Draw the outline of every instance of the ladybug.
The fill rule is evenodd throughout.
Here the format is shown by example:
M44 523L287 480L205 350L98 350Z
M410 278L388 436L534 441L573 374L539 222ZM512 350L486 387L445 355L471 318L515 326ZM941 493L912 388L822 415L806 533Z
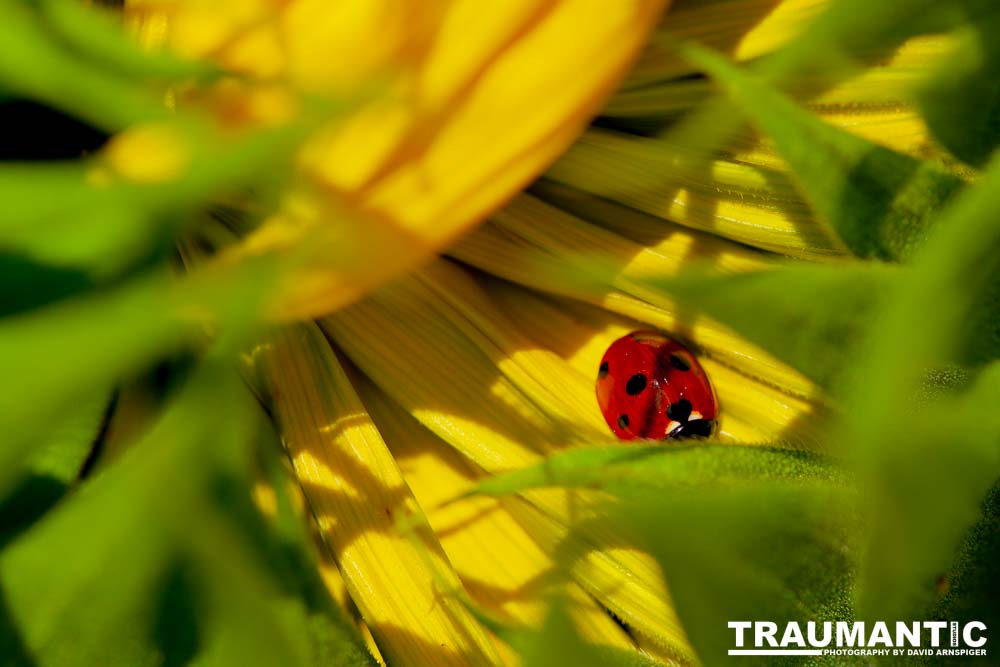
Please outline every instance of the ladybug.
M714 391L705 372L693 354L678 342L657 332L637 331L616 340L607 350L601 360L596 383L597 401L606 422L619 439L679 439L697 436L708 437L714 432L717 422L718 406Z

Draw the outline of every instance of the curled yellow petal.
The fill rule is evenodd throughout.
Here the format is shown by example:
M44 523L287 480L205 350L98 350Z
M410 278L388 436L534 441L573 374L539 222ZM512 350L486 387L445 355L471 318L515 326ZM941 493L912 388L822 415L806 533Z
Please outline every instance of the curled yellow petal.
M133 0L128 4L135 24L162 23L161 40L188 54L216 59L221 64L268 83L281 79L303 93L344 96L374 80L381 81L381 92L339 124L318 131L300 151L296 195L246 241L245 252L257 253L307 242L327 244L332 258L319 257L282 305L285 315L316 315L354 300L375 284L414 267L526 185L576 137L626 71L659 17L663 0L523 0L485 5L477 0L454 0L429 3L352 0L334 3L312 0L276 4L259 1L210 7L195 0ZM342 266L335 260L344 246L352 249L354 261ZM320 225L336 226L336 234L315 236L310 232ZM273 42L289 46L274 52Z

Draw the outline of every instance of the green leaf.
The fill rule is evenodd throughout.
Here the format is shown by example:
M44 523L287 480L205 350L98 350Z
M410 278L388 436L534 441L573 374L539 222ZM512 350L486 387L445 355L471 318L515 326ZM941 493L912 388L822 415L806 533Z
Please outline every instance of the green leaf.
M13 253L0 252L0 283L2 291L0 295L0 317L5 317L30 310L87 290L95 286L93 279L84 272L76 269L48 265Z
M983 622L990 628L1000 626L1000 610L996 603L1000 596L1000 486L995 485L983 505L981 516L964 539L954 563L948 573L936 582L939 596L934 608L926 616L930 618L945 618L965 622L976 620Z
M870 2L866 0L833 0L824 12L783 49L763 60L759 70L781 88L795 87L797 80L804 80L817 93L854 74L862 67L875 65L910 38L918 35L939 33L967 23L974 23L995 9L994 0L901 0L893 2Z
M762 447L735 447L727 445L695 445L675 446L650 445L625 448L617 447L580 448L551 455L541 464L489 477L479 482L471 493L499 496L545 487L576 488L597 488L622 496L647 495L658 489L698 488L703 486L744 484L776 480L831 481L842 479L843 473L815 454Z
M995 13L981 20L969 23L959 32L960 42L956 51L936 68L927 83L917 91L917 100L928 124L937 139L958 158L974 166L983 166L1000 143L1000 87L996 84L1000 76L1000 46L995 38L1000 31L1000 13Z
M151 433L0 555L0 579L8 613L0 616L10 648L25 661L48 665L100 664L110 665L200 664L207 665L305 665L321 651L310 647L310 636L336 646L334 654L345 665L372 664L355 632L323 611L310 611L297 585L276 579L288 571L272 568L268 557L280 552L258 518L254 527L249 501L252 434L260 425L256 408L235 373L212 362L198 370ZM210 420L203 407L210 402L213 408Z
M874 482L868 477L869 501L875 521L867 545L867 555L861 574L860 604L865 612L897 615L929 605L934 596L936 584L945 573L966 531L980 517L980 503L1000 475L1000 421L994 408L1000 400L1000 363L982 374L970 390L958 396L945 395L921 405L919 413L904 423L896 423L894 436L906 451L901 457L897 448L882 446L883 452L874 455L875 465L865 472L878 477Z
M211 424L199 417L201 402L211 396L223 424L239 425L239 413L230 401L220 401L204 382L161 422L146 442L132 451L125 462L88 485L0 555L0 578L12 619L27 651L44 664L108 664L119 651L131 652L130 642L120 642L120 628L128 628L132 615L143 612L157 585L158 577L170 561L173 541L197 509L197 491L205 482L209 467L190 464L207 459L205 443L215 440ZM212 443L217 446L231 441L224 439Z
M752 486L707 488L694 492L668 492L622 505L609 520L630 528L663 569L675 607L692 644L704 665L730 664L726 649L735 648L735 634L727 625L733 621L766 619L777 623L826 619L849 620L853 617L850 601L853 543L847 509L854 501L840 490L817 485L760 482ZM828 664L842 664L842 658L831 658Z
M98 390L70 410L57 421L49 425L47 432L35 442L29 460L24 466L23 475L16 487L9 490L0 500L0 548L7 544L41 517L62 499L78 478L106 422L110 392Z
M996 225L995 213L1000 207L1000 161L995 160L979 184L958 198L939 221L934 236L914 258L907 280L894 286L870 340L856 354L856 364L866 370L863 380L851 386L844 396L843 426L834 437L850 449L867 494L879 500L869 505L869 534L859 587L859 609L867 618L901 618L926 602L929 586L949 566L950 554L977 515L978 505L1000 472L995 404L1000 400L1000 373L995 365L982 374L966 394L942 397L936 405L914 409L911 397L917 395L926 370L953 362L959 356L969 315L991 305L981 299L998 282L996 259L1000 244L1000 226Z
M92 277L104 278L118 274L149 256L164 252L191 217L187 213L212 200L272 177L275 168L289 157L311 125L300 123L253 132L234 140L222 136L195 118L179 118L168 127L175 132L177 142L187 147L186 165L176 177L164 183L136 183L111 175L99 157L72 163L9 163L0 165L0 198L6 203L0 215L0 248L35 261L66 268L77 268Z
M908 257L924 239L932 216L964 185L963 181L939 165L901 154L830 126L798 106L771 87L744 73L717 54L701 47L688 45L681 47L682 53L716 78L757 125L770 136L807 198L821 216L831 224L845 244L857 255L868 258L897 259Z

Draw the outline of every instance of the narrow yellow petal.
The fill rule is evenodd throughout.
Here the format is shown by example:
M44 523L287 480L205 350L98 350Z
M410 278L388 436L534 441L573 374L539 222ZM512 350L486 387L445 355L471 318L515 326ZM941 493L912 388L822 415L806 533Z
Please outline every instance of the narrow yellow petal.
M303 326L278 335L261 357L269 383L269 390L284 441L325 543L335 556L348 589L387 660L394 664L437 665L494 665L500 662L490 637L455 596L440 583L457 590L460 583L425 521L399 470L324 337L315 326ZM419 544L395 528L397 520L415 521Z
M515 519L507 507L509 503L524 503L520 500L476 497L444 505L448 501L467 492L483 474L366 381L359 386L360 393L417 499L423 507L438 508L428 513L428 518L471 598L502 619L536 628L545 619L547 597L557 592L566 594L572 602L569 611L583 637L592 644L634 649L633 643L624 631L577 585L552 579L558 568L550 553L543 550Z
M546 173L548 179L597 195L608 198L652 215L749 245L789 255L817 259L844 254L844 249L830 229L817 219L783 170L742 164L736 160L695 153L666 139L651 139L592 128L572 146ZM674 183L669 174L690 171L690 165L700 165L698 174Z

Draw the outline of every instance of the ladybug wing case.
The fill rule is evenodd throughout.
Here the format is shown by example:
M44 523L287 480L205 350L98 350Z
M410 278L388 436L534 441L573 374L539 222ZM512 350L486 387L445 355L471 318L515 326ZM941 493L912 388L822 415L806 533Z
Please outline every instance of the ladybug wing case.
M613 344L605 354L600 366L596 390L599 406L608 425L618 438L626 440L641 438L662 439L666 434L667 421L664 411L663 395L657 371L658 361L655 347L641 342L632 336L626 336Z
M616 340L602 357L596 388L598 403L606 422L617 437L624 440L677 438L712 435L716 423L717 405L714 393L704 371L693 355L677 342L658 333L639 331Z

